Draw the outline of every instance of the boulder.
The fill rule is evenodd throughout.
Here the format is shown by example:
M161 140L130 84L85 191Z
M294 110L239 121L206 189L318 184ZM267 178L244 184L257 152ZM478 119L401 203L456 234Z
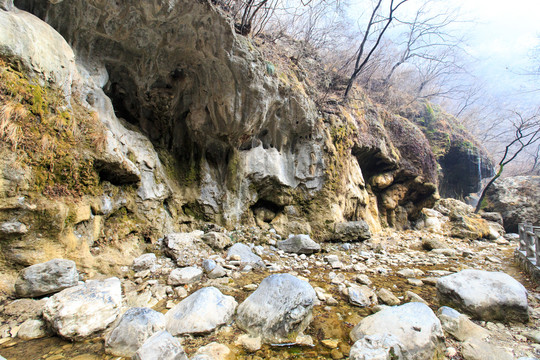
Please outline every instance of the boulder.
M116 278L111 278L101 281L88 281L83 284L63 290L49 298L45 304L43 311L43 317L57 334L65 338L73 340L80 340L85 338L93 333L104 329L115 320L119 313L120 306L122 305L122 293L120 280Z
M157 332L165 329L165 319L164 315L152 309L151 308L131 308L124 313L105 341L106 352L117 356L126 357L130 357L134 356L136 352L150 336Z
M163 330L156 333L146 340L142 346L137 351L133 357L133 360L189 360L183 349L179 340L174 337L168 332Z
M377 290L376 294L381 301L385 304L392 306L397 305L399 305L401 302L391 291L385 288L380 288L382 289Z
M467 269L454 274L439 278L436 285L440 303L463 311L478 319L487 321L491 320L527 322L529 318L528 309L527 292L523 285L505 273Z
M422 248L428 251L430 251L436 249L444 249L449 247L441 240L436 238L430 237L422 239Z
M205 242L205 243L214 249L218 250L222 250L232 245L232 241L231 241L230 237L223 233L217 232L210 232L205 234L200 238Z
M168 279L168 283L173 286L188 284L194 283L201 280L203 274L202 270L196 267L187 267L179 269L174 269L170 274Z
M363 241L369 239L371 236L369 225L365 221L361 220L359 221L351 221L339 223L335 224L334 235L334 240L345 242L350 242Z
M265 267L264 263L260 257L252 252L249 246L241 243L236 243L228 250L227 254L227 258L229 259L234 257L238 258L242 265L249 265L261 267Z
M263 342L273 344L296 342L296 337L303 332L312 320L312 309L317 298L314 290L310 284L289 274L275 274L264 279L259 286L238 308L236 321L238 326L254 337L261 337Z
M155 265L157 260L156 255L153 253L147 253L142 255L135 259L134 259L132 267L134 271L139 272L137 271L142 271L151 269L153 265Z
M398 306L385 308L378 312L365 318L357 325L353 329L350 334L351 339L355 342L367 336L372 336L378 334L389 334L395 337L402 345L401 350L403 359L412 360L432 360L437 354L442 353L444 337L440 321L429 307L422 303L414 302Z
M502 215L504 227L507 232L518 233L518 224L526 222L535 225L540 224L540 194L540 176L516 176L497 179L489 189L486 194L487 205L483 210L499 212Z
M212 252L211 248L201 240L202 231L194 231L190 233L172 233L165 236L162 245L164 253L171 258L181 267L185 267L195 263L202 259L208 258Z
M277 247L282 250L288 253L305 254L311 254L320 251L320 245L311 239L308 235L302 235L297 235L291 236L287 239L277 243Z
M378 304L377 297L373 291L368 286L364 285L359 286L355 285L351 285L348 289L349 302L354 305L362 307L367 307Z
M36 297L55 293L78 284L79 278L75 262L64 259L54 259L47 262L30 266L21 271L15 284L15 290L18 297Z
M237 306L237 303L232 296L225 296L216 287L206 287L199 290L187 297L166 313L165 317L166 321L166 328L172 335L209 333L221 325L229 323L231 321Z
M402 352L403 345L396 336L386 333L378 333L371 335L363 336L360 340L356 341L351 348L349 355L349 360L400 360L404 359Z

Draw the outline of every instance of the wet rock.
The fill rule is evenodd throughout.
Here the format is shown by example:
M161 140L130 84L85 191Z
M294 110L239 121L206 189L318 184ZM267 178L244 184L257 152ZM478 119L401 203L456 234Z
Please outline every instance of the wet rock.
M74 261L63 259L54 259L47 262L30 266L21 271L15 284L15 290L18 297L36 297L55 293L78 284L79 276Z
M368 307L377 304L377 297L374 292L370 288L365 285L357 286L352 284L348 289L349 302L354 305L362 307Z
M124 313L118 323L110 333L105 342L106 352L117 356L128 357L134 356L136 352L150 336L157 332L165 329L165 320L164 315L149 308L140 307L142 308L131 308Z
M166 328L172 335L209 333L219 326L230 322L237 307L237 303L232 296L225 296L216 287L206 287L199 290L187 297L166 313L165 317L166 321Z
M246 245L241 243L236 243L228 250L227 254L227 258L237 257L242 265L254 265L258 267L265 267L264 263L260 257L252 252L250 248Z
M218 250L222 250L232 245L232 241L231 241L230 237L223 233L217 232L210 232L205 234L200 238L205 242L205 243L214 249Z
M48 335L47 327L44 321L36 319L30 319L22 323L17 333L18 337L24 340L29 340L36 339L44 337Z
M320 245L311 239L308 235L295 235L290 237L286 240L280 241L277 243L277 247L282 250L289 253L304 254L311 254L320 251Z
M179 340L166 331L159 331L146 340L133 357L133 360L189 360L183 349Z
M402 351L403 345L396 336L386 333L378 333L371 335L363 336L362 338L355 342L350 351L349 356L349 360L400 360L405 359Z
M168 279L168 283L173 286L188 284L194 283L201 280L203 274L202 270L196 267L186 267L184 268L176 269L172 271L169 275Z
M418 360L430 360L443 351L443 342L444 336L440 322L433 312L429 307L421 303L415 302L398 306L386 308L376 313L365 318L351 331L350 336L353 341L357 341L361 339L365 336L371 336L377 334L390 334L397 338L402 345L401 350L403 354L403 359Z
M261 337L265 343L288 343L295 342L297 335L301 334L312 320L312 309L316 300L316 293L309 283L288 274L275 274L264 279L259 286L238 308L236 321L239 327L254 337Z
M384 288L380 288L382 289L377 290L376 294L381 301L385 304L392 306L397 305L398 305L402 302L389 290Z
M194 356L190 360L225 360L229 359L229 355L231 352L229 348L225 345L214 342L209 344L198 349Z
M165 236L162 244L164 253L172 258L176 262L178 266L183 267L189 266L195 263L200 259L208 258L212 252L211 248L200 239L203 234L202 231L194 231L190 233L172 233Z
M352 221L335 224L334 235L333 233L334 240L345 242L352 242L363 241L371 238L371 233L368 225L365 221L359 220L361 221Z
M437 282L437 292L441 303L461 310L471 315L475 318L483 320L494 320L527 322L529 318L528 310L527 291L521 284L510 276L504 273L468 269L457 273L440 278Z
M140 271L149 270L153 267L152 266L156 264L157 259L155 254L153 253L147 253L142 255L135 259L134 259L132 267L134 271L138 272Z
M482 339L489 336L489 331L477 325L470 320L466 316L451 308L444 306L438 309L437 315L441 322L444 331L450 334L458 340L462 342L471 339Z
M465 360L513 360L514 358L512 354L508 352L501 348L478 339L473 339L462 344L462 354Z
M66 289L52 296L46 303L43 312L43 317L57 334L68 339L78 340L83 339L95 332L104 329L117 318L122 301L122 293L120 281L116 278L110 278L102 281L89 281L84 284Z

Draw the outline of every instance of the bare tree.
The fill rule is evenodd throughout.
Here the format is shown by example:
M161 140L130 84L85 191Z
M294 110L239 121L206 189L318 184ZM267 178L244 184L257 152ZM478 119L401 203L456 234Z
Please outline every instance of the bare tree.
M363 70L380 43L385 33L394 19L394 16L397 9L408 0L390 0L388 12L386 16L380 14L380 10L383 0L376 0L376 2L365 30L359 47L356 53L356 59L353 71L349 79L343 98L347 98L354 82L359 75ZM375 42L369 46L369 50L366 47L373 31L377 32L376 28L379 23L383 26L378 31Z
M498 164L498 170L494 177L492 178L484 188L478 201L475 211L476 213L481 209L483 201L488 190L492 185L501 175L505 167L514 160L521 152L537 143L540 139L540 114L538 111L531 116L525 117L519 111L513 111L513 113L515 120L513 124L514 130L514 134L513 139L506 145L501 159Z
M429 62L445 61L445 58L440 59L437 55L442 52L441 49L454 49L459 47L464 40L451 34L450 28L457 20L458 15L457 10L436 13L428 8L430 1L426 1L417 11L412 21L406 21L396 18L396 22L405 25L408 29L404 34L404 40L397 46L402 49L398 58L384 80L384 84L388 84L396 70L402 65L415 59L422 60Z

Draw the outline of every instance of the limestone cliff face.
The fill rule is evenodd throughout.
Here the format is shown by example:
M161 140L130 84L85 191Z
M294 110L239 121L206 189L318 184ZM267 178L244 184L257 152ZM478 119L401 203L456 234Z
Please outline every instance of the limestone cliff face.
M88 197L82 210L64 209L58 223L69 225L57 231L61 239L71 239L67 245L71 252L88 252L95 240L119 237L106 231L125 218L125 212L141 221L136 227L148 226L154 236L207 221L231 227L240 223L276 228L280 234L312 232L320 240L332 238L337 223L364 219L374 232L385 226L406 227L419 216L421 208L433 204L436 198L437 175L435 158L427 140L417 126L405 118L388 112L363 98L331 111L318 110L310 96L308 75L301 64L276 64L269 61L252 40L236 35L226 17L206 1L58 1L50 2L22 0L14 4L48 22L52 28L37 18L6 3L0 11L3 32L0 47L2 56L20 63L40 81L60 87L67 98L74 98L95 114L106 127L106 147L92 155L94 169L98 174L102 193ZM26 239L36 235L36 231L12 236L22 252ZM48 256L71 256L52 249Z

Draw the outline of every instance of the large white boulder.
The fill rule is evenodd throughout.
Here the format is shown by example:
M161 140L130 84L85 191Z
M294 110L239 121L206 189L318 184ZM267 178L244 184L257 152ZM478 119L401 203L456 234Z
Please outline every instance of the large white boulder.
M192 294L183 300L165 314L166 324L166 329L173 335L206 333L212 331L218 327L231 321L237 306L237 303L232 296L225 296L216 287L205 287Z
M54 259L44 263L33 265L24 269L20 272L17 280L15 284L15 290L18 297L36 297L55 293L78 284L79 278L75 262L64 259Z
M239 307L236 321L239 327L254 337L261 337L265 343L290 343L296 341L296 337L303 332L312 320L312 309L316 299L316 293L310 284L289 274L275 274L264 279L259 286Z
M482 320L518 321L525 322L529 320L527 293L525 287L509 275L501 272L495 272L467 269L454 274L439 278L436 285L440 303L463 311L469 314L474 318Z
M401 345L402 359L407 360L432 360L437 354L442 352L444 335L442 329L440 321L429 307L422 303L416 302L412 302L403 305L386 308L363 319L358 325L354 327L350 334L351 339L356 342L366 337L373 337L374 335L383 336L383 334L389 334L396 338Z
M65 338L73 340L80 340L85 338L93 333L104 329L115 320L119 313L119 310L122 303L122 293L120 280L116 278L111 278L101 281L89 281L84 284L66 289L54 295L46 302L43 312L43 317L57 334Z
M134 356L136 352L150 336L157 332L165 329L165 318L163 314L149 308L140 307L130 309L125 312L118 323L110 333L107 338L105 344L106 348L106 352L117 356L128 357Z

